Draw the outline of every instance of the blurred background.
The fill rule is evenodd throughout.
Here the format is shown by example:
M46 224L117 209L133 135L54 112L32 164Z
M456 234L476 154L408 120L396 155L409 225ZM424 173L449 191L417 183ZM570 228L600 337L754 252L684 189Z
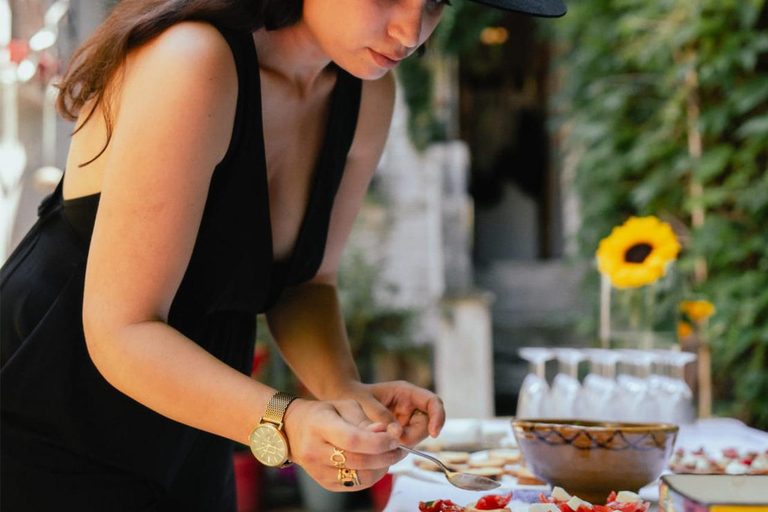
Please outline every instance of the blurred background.
M389 142L346 252L338 284L352 346L365 381L404 379L438 390L452 418L486 418L516 414L518 395L530 364L519 355L523 347L661 349L694 353L698 361L685 369L697 414L732 416L763 430L768 428L768 7L764 0L570 0L565 18L550 20L497 12L463 0L453 0L423 57L405 60L396 71L399 88ZM0 0L2 110L0 256L3 262L35 219L37 206L59 181L72 125L57 118L53 110L56 79L68 57L105 17L114 2L94 0ZM594 258L600 242L631 216L655 216L670 226L682 248L661 281L664 291L642 307L656 311L655 320L633 328L651 334L642 347L612 335L612 320L621 317L622 291L602 280ZM264 324L256 344L254 376L284 390L302 388L276 355ZM250 469L264 484L256 504L262 510L302 506L291 484L298 475ZM685 300L711 304L709 315L692 316L676 305ZM347 508L376 509L375 492L343 504ZM542 368L546 379L558 372L554 355ZM585 376L587 363L576 363L576 378Z

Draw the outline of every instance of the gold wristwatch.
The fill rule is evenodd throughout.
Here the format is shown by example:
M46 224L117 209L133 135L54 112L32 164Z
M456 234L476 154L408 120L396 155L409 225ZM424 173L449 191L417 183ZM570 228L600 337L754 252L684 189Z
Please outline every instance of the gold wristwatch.
M265 465L274 467L278 466L283 467L290 464L289 458L290 454L288 441L283 431L283 417L288 406L297 397L291 394L283 392L277 392L270 398L264 414L259 423L249 436L249 444L252 452L258 461Z

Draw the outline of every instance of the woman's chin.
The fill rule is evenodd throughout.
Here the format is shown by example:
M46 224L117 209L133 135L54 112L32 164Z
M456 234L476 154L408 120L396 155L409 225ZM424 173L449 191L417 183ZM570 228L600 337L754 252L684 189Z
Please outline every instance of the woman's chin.
M366 67L358 66L354 69L344 69L349 73L354 76L363 80L376 80L381 78L386 75L389 70L381 68L377 66Z
M378 65L374 62L369 60L368 61L362 60L364 61L346 62L339 62L335 61L338 66L350 74L362 80L376 80L382 78L389 70Z

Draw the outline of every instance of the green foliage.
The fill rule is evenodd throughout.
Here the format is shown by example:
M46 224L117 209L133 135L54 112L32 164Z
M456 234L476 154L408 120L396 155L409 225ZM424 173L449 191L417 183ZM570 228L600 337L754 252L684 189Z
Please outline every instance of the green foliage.
M418 149L424 149L430 142L446 140L446 127L435 117L433 103L435 59L448 55L470 57L472 52L477 48L480 34L483 28L492 25L501 18L500 11L483 6L474 2L463 0L456 0L451 7L445 7L440 23L426 45L426 52L424 56L412 56L401 63L397 70L397 77L404 86L405 100L409 108L408 128L411 140Z
M374 358L380 353L406 350L411 348L411 335L417 312L413 310L393 308L382 306L375 296L375 289L380 286L379 267L367 261L361 252L349 251L344 256L338 278L338 292L352 351L363 379L369 381L373 379L374 367Z
M558 126L564 137L564 151L577 157L575 188L581 199L582 227L578 238L583 257L592 259L599 241L630 215L656 215L673 223L686 245L678 269L687 274L690 291L713 302L718 310L711 323L715 384L720 412L735 415L759 427L768 429L768 171L768 74L764 64L768 50L768 31L757 24L765 5L763 0L572 0L566 17L556 27L556 36L563 50L558 63L563 69L564 85L556 102ZM708 280L695 284L693 272L695 258L704 258L708 268ZM693 132L701 136L701 157L692 156L688 138ZM706 213L704 225L695 229L690 218L697 208ZM693 183L703 187L700 196L691 193Z
M478 44L480 34L485 27L492 26L499 22L502 15L501 11L489 8L478 3L464 0L456 0L451 7L445 7L440 23L428 42L428 51L465 57L471 57Z
M344 261L338 277L339 296L353 352L359 352L364 345L370 345L372 349L381 350L401 348L402 343L407 343L407 335L415 312L408 310L394 309L381 306L374 293L379 279L379 270L377 266L368 262L361 252L350 251L344 255Z
M432 106L433 102L433 90L434 84L433 73L428 62L425 58L411 57L400 64L397 73L399 79L404 85L403 89L406 103L409 109L408 127L410 138L416 148L423 150L431 142L444 139L444 129L434 115Z

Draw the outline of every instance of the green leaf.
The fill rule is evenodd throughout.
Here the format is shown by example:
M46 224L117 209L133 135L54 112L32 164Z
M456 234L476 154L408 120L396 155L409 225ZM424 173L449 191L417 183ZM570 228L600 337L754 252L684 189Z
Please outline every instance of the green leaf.
M727 128L732 112L725 104L717 104L715 105L708 105L706 109L702 113L700 120L701 129L705 135L719 135Z
M766 101L768 101L768 75L760 75L752 78L743 85L735 89L731 92L729 100L736 112L741 115L746 113L756 107L760 106L764 106Z
M706 183L725 171L735 150L729 145L720 145L705 151L700 159L695 164L695 175L701 182Z
M741 126L736 132L737 136L742 139L750 137L768 137L768 114L766 114L761 116L752 118Z

